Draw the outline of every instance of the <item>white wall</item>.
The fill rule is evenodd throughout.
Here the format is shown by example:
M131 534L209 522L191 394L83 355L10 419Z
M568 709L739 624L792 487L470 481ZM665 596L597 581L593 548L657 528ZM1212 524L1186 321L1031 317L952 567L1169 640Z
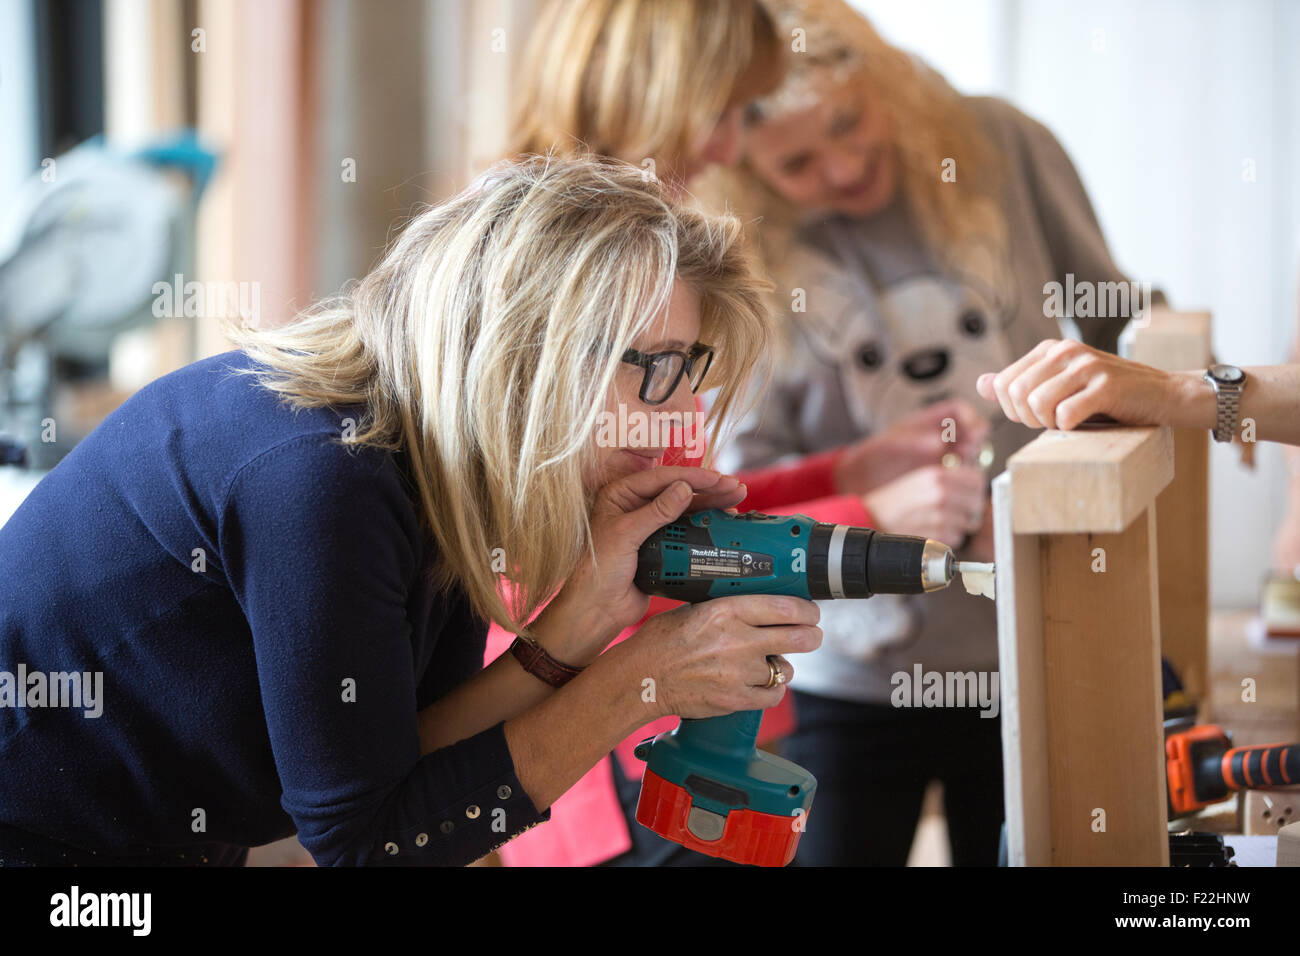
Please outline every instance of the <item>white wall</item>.
M33 10L31 0L9 0L0 4L0 216L8 206L10 198L21 184L39 168L37 133ZM0 526L4 523L34 486L33 473L13 468L0 468ZM6 251L10 237L0 232L0 250Z
M975 0L853 0L892 42L919 53L963 91L1003 95L1053 129L1080 170L1118 263L1137 278L1164 289L1177 309L1209 308L1214 314L1216 356L1243 365L1282 362L1298 325L1297 274L1300 257L1300 93L1300 5L1289 0ZM1211 525L1213 602L1218 606L1251 606L1268 565L1272 533L1282 515L1282 463L1277 447L1260 446L1257 472L1244 471L1228 448L1213 448ZM1254 182L1242 174L1253 164Z
M5 206L18 186L39 169L37 134L37 106L34 55L34 28L32 0L8 0L0 4L0 207Z

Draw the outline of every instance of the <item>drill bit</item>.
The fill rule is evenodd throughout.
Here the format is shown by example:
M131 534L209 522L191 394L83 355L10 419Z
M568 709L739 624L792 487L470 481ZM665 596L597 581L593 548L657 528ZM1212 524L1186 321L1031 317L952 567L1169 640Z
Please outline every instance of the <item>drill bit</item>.
M995 564L991 563L965 562L955 562L955 569L962 577L963 584L968 593L975 595L983 595L995 600Z

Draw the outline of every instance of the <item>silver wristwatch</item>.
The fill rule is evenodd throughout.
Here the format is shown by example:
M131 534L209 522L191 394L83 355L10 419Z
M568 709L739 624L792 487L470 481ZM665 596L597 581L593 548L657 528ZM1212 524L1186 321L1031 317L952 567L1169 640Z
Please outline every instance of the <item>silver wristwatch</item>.
M1236 433L1240 415L1240 401L1246 379L1244 371L1236 366L1217 364L1208 368L1203 377L1216 392L1217 408L1216 426L1213 430L1214 439L1218 442L1230 442Z

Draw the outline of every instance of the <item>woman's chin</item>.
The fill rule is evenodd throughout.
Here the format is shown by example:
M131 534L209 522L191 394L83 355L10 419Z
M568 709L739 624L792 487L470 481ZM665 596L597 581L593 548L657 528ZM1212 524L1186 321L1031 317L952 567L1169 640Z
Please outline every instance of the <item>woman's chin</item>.
M832 197L830 204L835 211L843 215L866 218L881 212L889 203L893 197L896 185L896 170L892 157L882 155L869 172L869 180L856 192Z
M643 456L627 450L620 450L613 458L610 465L610 470L616 473L616 477L621 478L642 471L650 470L658 465L660 459Z

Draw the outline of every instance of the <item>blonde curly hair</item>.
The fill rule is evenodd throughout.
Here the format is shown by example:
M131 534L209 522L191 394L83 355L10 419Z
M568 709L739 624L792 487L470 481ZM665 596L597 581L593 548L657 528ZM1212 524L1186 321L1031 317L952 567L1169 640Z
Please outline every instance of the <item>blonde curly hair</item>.
M782 37L791 40L784 83L769 96L754 102L746 113L751 125L809 105L818 80L865 84L875 92L890 117L900 162L900 186L922 236L942 268L971 275L996 288L1006 281L1007 226L1000 204L1000 156L961 97L941 76L915 57L887 43L864 17L841 0L763 0ZM712 170L694 191L709 205L727 205L748 223L762 222L755 243L766 269L785 260L787 245L803 214L764 183L746 163L734 170ZM953 160L960 175L954 183L942 180L945 160Z

